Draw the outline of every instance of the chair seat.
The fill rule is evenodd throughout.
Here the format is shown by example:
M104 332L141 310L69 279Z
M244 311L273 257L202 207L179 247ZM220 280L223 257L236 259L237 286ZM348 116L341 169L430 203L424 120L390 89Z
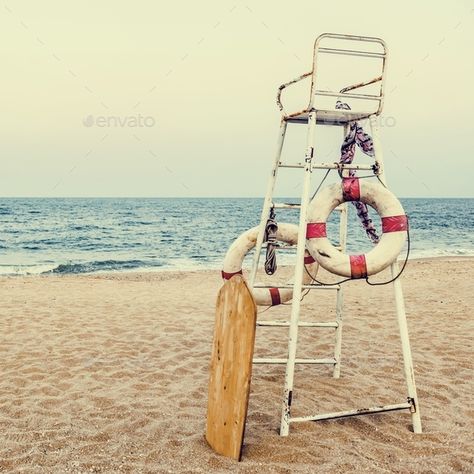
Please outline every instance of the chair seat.
M344 125L350 122L366 119L371 115L375 115L375 112L356 112L348 110L342 110L336 109L334 110L316 110L317 124L330 125L338 126L339 125ZM305 110L282 117L287 123L308 123L309 110Z

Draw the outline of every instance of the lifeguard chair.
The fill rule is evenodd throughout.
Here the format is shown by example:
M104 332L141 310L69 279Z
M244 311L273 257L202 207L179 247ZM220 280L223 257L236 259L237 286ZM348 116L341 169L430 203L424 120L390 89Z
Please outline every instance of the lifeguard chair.
M219 292L209 390L207 440L217 452L240 459L247 410L256 326L265 328L289 327L288 352L287 358L253 357L253 364L286 364L280 428L280 436L288 436L291 423L324 420L407 409L411 414L414 433L421 433L421 422L399 269L397 258L407 237L409 242L408 220L399 201L387 188L382 149L380 145L377 118L383 110L387 53L385 42L378 38L325 33L317 38L314 45L313 66L311 71L278 87L277 103L282 113L276 153L267 187L259 226L244 233L233 243L226 255L221 276L227 281ZM333 377L339 378L341 370L341 354L344 281L366 277L389 267L392 274L387 283L393 284L397 319L400 332L407 392L406 399L393 404L297 417L291 415L294 382L295 364L332 366ZM346 255L348 201L354 201L356 205L372 205L381 217L383 234L372 250L362 255ZM354 164L352 151L338 162L321 162L315 152L315 131L317 126L343 127L344 147L352 144L352 133L360 134L357 143L374 162L367 164ZM285 243L282 249L297 245L294 278L288 283L276 286L256 283L262 249L267 249L266 272L272 275L271 262L274 248L279 248L279 242ZM301 300L303 291L336 291L335 322L300 321ZM299 328L335 331L334 356L325 358L296 358ZM279 168L302 169L302 185L301 203L274 203L273 195ZM290 163L280 161L288 124L307 126L306 147L303 161ZM282 92L306 79L311 81L309 103L303 110L287 113L282 102ZM283 300L292 301L290 320L261 320L256 317L255 303L262 305L279 305ZM341 82L349 65L349 61L367 59L371 64L362 68L356 62L351 69L363 77L349 85L327 88L321 84ZM339 211L339 245L335 246L326 238L326 220L333 210ZM316 263L335 274L349 277L336 283L327 284L314 278L310 271ZM275 224L276 209L289 210L299 209L299 225ZM343 58L341 68L325 80L321 58ZM245 256L253 247L255 251L247 287L242 275L242 263ZM326 174L310 199L311 176L314 170L325 170ZM337 170L342 181L319 190L330 170ZM369 122L371 138L356 124L361 121ZM354 177L355 170L364 170L364 177ZM379 197L371 201L367 189ZM375 184L364 184L371 177L375 177ZM382 257L383 265L373 266ZM364 226L368 233L368 216ZM390 242L397 243L389 249Z
M401 338L407 393L406 400L395 404L298 417L291 417L291 410L295 364L327 364L333 366L333 377L340 377L343 312L343 285L326 286L303 283L304 267L307 232L307 214L310 197L311 177L313 170L338 170L341 177L348 176L349 170L364 170L372 173L383 185L387 186L377 120L383 109L386 71L387 49L385 42L380 38L326 33L319 36L315 41L312 70L280 86L277 97L277 104L283 113L278 138L277 151L271 171L263 206L249 284L251 289L272 288L268 285L255 284L261 252L264 245L265 229L271 210L300 208L297 245L290 321L257 321L257 326L277 327L289 326L288 355L286 359L254 358L254 364L286 364L285 382L281 416L280 435L288 436L290 423L321 420L407 409L411 413L414 433L422 433L420 411L416 390L403 295L398 264L396 259L390 266L394 290L396 311ZM315 158L315 131L317 125L342 127L345 136L352 122L368 120L373 141L374 164L365 165L318 162ZM320 58L327 55L370 59L377 70L376 74L354 84L346 85L339 90L325 90L321 85L321 73ZM335 330L335 343L334 356L328 359L296 359L296 353L299 327L331 328ZM303 290L328 290L336 290L336 320L328 323L307 323L300 321L300 304ZM303 184L300 204L275 203L272 199L279 168L298 168L303 170ZM295 163L281 163L281 156L288 124L303 125L307 127L306 148L303 161ZM311 79L309 104L305 109L287 114L282 102L282 91L306 79ZM337 209L341 212L339 250L345 252L347 236L347 204L343 203ZM351 100L351 109L340 103L340 108L334 108L335 99L342 101ZM278 288L289 288L285 285Z

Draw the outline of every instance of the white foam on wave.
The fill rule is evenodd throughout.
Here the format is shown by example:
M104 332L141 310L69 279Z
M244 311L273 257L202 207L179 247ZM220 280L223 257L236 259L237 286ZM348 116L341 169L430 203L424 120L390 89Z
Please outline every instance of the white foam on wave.
M461 257L463 256L470 257L474 256L474 249L470 248L459 248L455 249L449 248L428 248L424 249L411 250L410 254L410 259L425 258L448 257Z
M98 270L82 273L120 273L124 272L129 273L148 273L168 271L181 271L220 270L224 257L205 262L195 260L188 258L182 258L174 259L162 266L144 266L132 268L122 268ZM410 252L410 260L423 258L452 257L474 257L474 248L426 248L424 249L415 249ZM0 275L8 276L37 275L49 273L58 268L58 264L50 263L48 264L10 265L0 265ZM285 266L294 264L295 256L285 252L277 255L277 264ZM249 269L252 263L251 255L247 255L243 263L244 268ZM262 253L260 261L263 264L265 257ZM400 255L399 261L404 260L404 256ZM69 274L69 272L65 272L62 274Z
M0 265L0 275L12 276L19 275L36 275L40 274L54 270L57 266L57 264L39 264L35 265Z
M186 258L177 258L179 259L174 259L160 268L160 270L175 271L186 271L209 270L215 270L220 269L221 263L218 261L204 262L190 259Z

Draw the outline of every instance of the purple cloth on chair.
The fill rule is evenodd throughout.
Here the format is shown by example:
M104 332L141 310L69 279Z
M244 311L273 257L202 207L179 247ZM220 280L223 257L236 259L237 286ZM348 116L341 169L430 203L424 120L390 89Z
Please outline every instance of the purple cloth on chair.
M374 153L373 143L372 139L356 121L349 124L349 129L348 133L345 137L341 149L340 164L351 164L355 155L356 145L367 155L373 157ZM353 201L352 203L356 208L358 216L367 235L374 244L378 243L379 237L372 221L369 216L367 205L359 201ZM337 100L336 109L350 110L350 106ZM349 176L353 177L357 176L355 170L349 170Z

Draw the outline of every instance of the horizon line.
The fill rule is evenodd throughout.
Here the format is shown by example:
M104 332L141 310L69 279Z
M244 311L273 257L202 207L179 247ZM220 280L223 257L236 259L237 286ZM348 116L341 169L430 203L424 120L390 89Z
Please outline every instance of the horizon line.
M264 199L266 196L0 196L0 199ZM401 199L474 199L474 196L396 196ZM276 199L300 199L300 196L275 196Z

